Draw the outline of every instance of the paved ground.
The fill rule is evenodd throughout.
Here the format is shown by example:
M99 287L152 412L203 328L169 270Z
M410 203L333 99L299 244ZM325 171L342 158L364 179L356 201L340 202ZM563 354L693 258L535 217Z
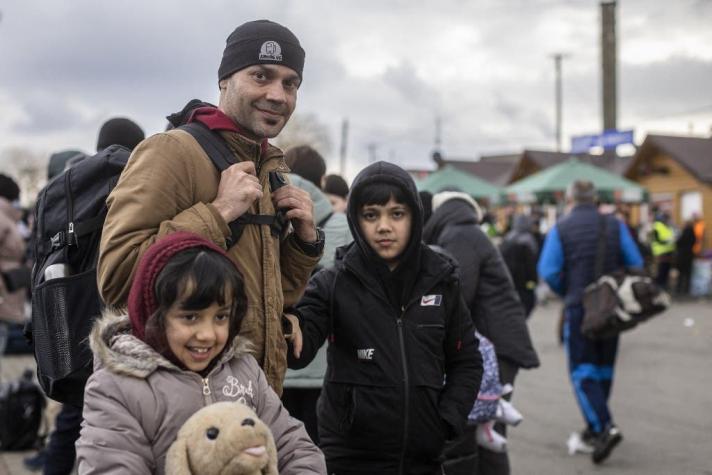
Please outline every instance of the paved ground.
M566 374L564 353L555 340L556 319L561 306L554 303L538 308L530 319L530 326L543 366L535 371L521 372L517 381L514 402L525 415L524 423L510 431L510 452L514 474L581 474L596 473L625 474L693 474L712 475L712 347L712 301L675 303L671 310L624 336L621 345L611 406L625 439L603 466L594 467L586 455L568 456L565 443L570 432L583 426ZM0 474L18 475L31 473L22 469L22 453L0 453ZM9 357L2 361L2 371L5 377L14 377L34 361L30 357Z
M537 370L521 372L515 390L514 403L525 415L524 423L510 431L510 449L513 474L577 474L600 473L623 474L712 474L712 399L712 301L674 303L670 311L635 329L622 337L611 404L612 413L624 436L624 440L602 466L594 467L587 455L568 456L565 443L571 431L584 427L567 378L564 351L555 341L556 315L561 309L557 303L536 309L530 320L530 328L543 365Z

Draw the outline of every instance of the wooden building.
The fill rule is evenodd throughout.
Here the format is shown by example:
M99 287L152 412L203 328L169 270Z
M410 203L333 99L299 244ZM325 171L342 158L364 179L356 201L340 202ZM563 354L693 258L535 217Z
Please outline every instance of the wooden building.
M696 214L703 218L706 230L705 234L704 249L712 249L712 138L683 137L656 135L648 135L643 143L638 149L630 165L625 173L626 177L644 186L650 192L650 206L669 212L675 225L681 228L686 220Z

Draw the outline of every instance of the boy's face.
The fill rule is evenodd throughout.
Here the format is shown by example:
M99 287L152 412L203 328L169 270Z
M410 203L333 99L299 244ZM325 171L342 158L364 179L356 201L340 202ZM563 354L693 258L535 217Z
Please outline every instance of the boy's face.
M391 270L397 266L399 259L409 242L411 233L412 213L408 205L396 202L392 196L385 205L370 204L362 206L358 217L359 225L364 237L369 245L386 263Z
M166 337L172 353L191 371L199 372L205 369L215 357L221 353L228 339L231 305L231 301L222 306L215 302L206 308L198 310L191 310L182 308L180 300L171 306L166 315Z

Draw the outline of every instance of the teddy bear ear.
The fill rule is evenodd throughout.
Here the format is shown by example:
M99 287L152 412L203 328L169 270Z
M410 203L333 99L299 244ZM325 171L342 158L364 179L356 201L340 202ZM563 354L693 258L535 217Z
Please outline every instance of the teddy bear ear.
M273 437L267 437L267 451L269 459L267 465L263 471L263 475L279 475L278 466L277 449Z
M170 447L166 457L165 473L175 475L192 475L190 469L188 459L188 450L186 440L184 437L179 437Z

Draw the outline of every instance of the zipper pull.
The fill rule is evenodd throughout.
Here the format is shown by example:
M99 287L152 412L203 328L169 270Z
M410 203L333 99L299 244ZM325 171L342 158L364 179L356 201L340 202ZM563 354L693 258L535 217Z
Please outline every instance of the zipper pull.
M203 395L208 396L211 394L210 388L208 382L208 378L204 378L206 379L203 379Z
M74 226L74 222L69 222L68 224L67 239L68 245L77 245L78 243L78 239L76 238Z

